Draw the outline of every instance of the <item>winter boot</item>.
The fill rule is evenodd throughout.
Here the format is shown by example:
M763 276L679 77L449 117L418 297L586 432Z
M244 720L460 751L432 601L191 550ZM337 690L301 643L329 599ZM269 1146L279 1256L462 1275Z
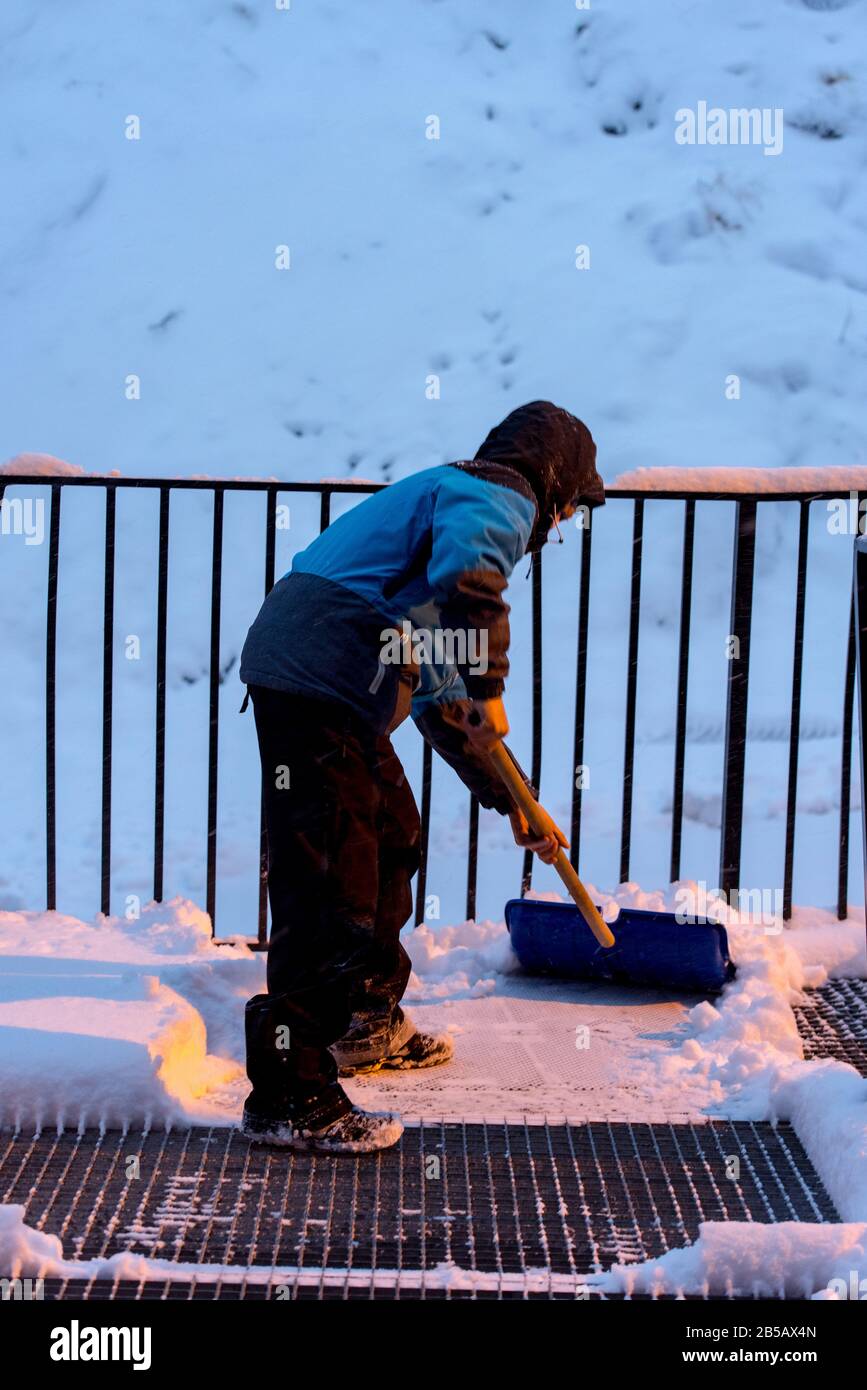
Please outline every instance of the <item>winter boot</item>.
M383 1070L406 1070L427 1068L444 1064L451 1060L454 1052L453 1040L449 1034L435 1035L414 1030L407 1039L377 1058L357 1063L345 1062L338 1056L340 1077L371 1074Z
M280 998L260 994L249 1001L245 1013L247 1072L253 1088L245 1104L240 1130L253 1141L285 1147L336 1152L363 1152L391 1146L401 1137L403 1126L400 1120L391 1114L367 1113L354 1106L337 1081L323 1078L319 1053L313 1053L306 1059L304 1047L292 1049L287 1024L281 1022ZM305 1071L308 1077L319 1075L319 1084L305 1080Z
M299 1150L350 1153L370 1152L392 1146L399 1140L403 1132L403 1122L393 1114L381 1112L367 1112L350 1104L339 1086L334 1088L349 1103L349 1108L324 1125L322 1108L307 1112L295 1113L288 1111L282 1116L264 1116L251 1110L246 1104L240 1130L250 1141Z

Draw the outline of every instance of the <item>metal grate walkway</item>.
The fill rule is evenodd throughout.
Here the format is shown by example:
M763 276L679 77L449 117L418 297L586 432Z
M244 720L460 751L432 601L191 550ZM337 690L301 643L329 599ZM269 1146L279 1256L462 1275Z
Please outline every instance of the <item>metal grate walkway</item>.
M701 1220L835 1222L837 1215L791 1126L719 1121L699 1124L426 1124L407 1129L399 1147L381 1154L356 1158L284 1153L250 1145L232 1129L195 1129L171 1133L0 1135L0 1200L25 1205L27 1223L61 1238L67 1260L90 1261L128 1252L171 1263L163 1278L109 1277L103 1267L46 1280L46 1297L135 1298L585 1298L584 1276L656 1256L695 1240ZM222 1266L191 1278L190 1264Z
M805 1002L794 1007L806 1059L833 1058L849 1063L863 1076L867 1076L867 981L859 979L842 979L829 982L819 989L806 991Z

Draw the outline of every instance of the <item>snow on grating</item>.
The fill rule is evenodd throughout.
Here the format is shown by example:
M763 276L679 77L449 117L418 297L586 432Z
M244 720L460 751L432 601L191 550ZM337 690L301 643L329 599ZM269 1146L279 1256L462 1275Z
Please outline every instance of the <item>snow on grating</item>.
M409 1005L416 1026L435 1032L448 1028L456 1034L455 1057L448 1067L400 1074L383 1071L347 1083L354 1101L368 1108L399 1111L426 1121L483 1122L491 1116L527 1118L531 1122L554 1118L578 1124L591 1121L700 1122L706 1115L707 1092L704 1080L680 1077L677 1086L660 1087L659 1060L670 1053L672 1044L687 1037L688 1011L699 996L668 996L654 990L515 976L508 979L508 994L450 1001L447 1009L435 1002ZM578 1032L586 1033L590 1045L578 1046Z
M148 1280L97 1278L47 1279L47 1297L291 1298L586 1298L586 1276L605 1272L613 1262L634 1263L692 1243L701 1221L837 1221L836 1213L791 1126L713 1120L699 1124L424 1124L407 1129L397 1149L358 1158L285 1153L251 1145L231 1128L141 1133L5 1135L0 1150L0 1198L25 1205L28 1224L61 1237L67 1256L86 1261L128 1252L177 1264L177 1275L156 1270ZM198 1274L190 1265L220 1266Z

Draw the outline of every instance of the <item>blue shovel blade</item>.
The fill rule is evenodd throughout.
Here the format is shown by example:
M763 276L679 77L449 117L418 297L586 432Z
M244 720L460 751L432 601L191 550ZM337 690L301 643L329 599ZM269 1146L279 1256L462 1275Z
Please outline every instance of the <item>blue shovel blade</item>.
M735 967L730 958L725 927L717 923L697 924L680 923L672 913L622 908L616 921L610 924L617 943L611 949L600 947L576 905L515 898L506 904L505 917L514 952L527 972L622 983L650 985L683 992L718 992L735 974Z

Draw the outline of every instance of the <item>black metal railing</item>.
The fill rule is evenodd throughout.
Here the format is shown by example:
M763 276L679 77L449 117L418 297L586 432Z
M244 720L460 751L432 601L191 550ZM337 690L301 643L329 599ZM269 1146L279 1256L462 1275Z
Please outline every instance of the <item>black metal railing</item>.
M372 483L51 476L0 474L0 502L9 488L47 489L49 500L45 690L45 816L46 908L57 908L57 636L62 497L67 489L94 488L105 491L104 564L102 631L102 724L100 910L110 912L112 877L112 747L117 490L159 490L157 580L153 861L153 896L159 902L165 895L166 693L169 546L172 494L192 489L213 494L210 566L206 878L205 905L213 927L216 923L221 621L224 499L229 492L265 494L264 593L275 580L275 520L278 494L319 494L321 530L330 523L332 496L343 494L361 498L385 485ZM810 505L839 498L839 492L745 494L737 492L639 491L614 487L607 492L608 502L632 507L623 776L619 855L621 882L629 878L633 837L633 802L646 503L682 504L683 520L669 874L672 882L682 876L684 792L697 502L734 503L730 634L737 644L738 659L727 662L719 885L726 894L739 887L741 870L756 529L759 508L782 501L798 505L799 517L786 793L783 900L785 917L791 916L802 692ZM847 915L852 736L856 654L854 606L846 592L839 601L851 604L844 667L840 770L840 843L836 877L838 916ZM572 765L578 770L584 763L590 622L592 523L582 531L577 600L577 656ZM538 553L532 562L532 779L540 786L542 769L542 667L543 557ZM422 860L416 888L416 922L423 920L427 880L432 788L432 750L424 745L421 782ZM475 916L478 871L479 807L473 800L469 818L466 900L467 917ZM575 777L572 790L570 856L578 869L582 842L583 782ZM265 824L260 813L258 943L267 939ZM532 855L524 855L522 893L531 886ZM831 702L832 671L827 682Z
M855 543L854 552L851 635L850 652L854 645L855 665L857 670L860 767L862 793L867 784L867 537L858 537ZM865 889L865 904L867 904L867 818L862 809L862 848ZM843 776L845 789L848 790L848 770L844 764ZM847 660L847 683L849 678L849 664Z

